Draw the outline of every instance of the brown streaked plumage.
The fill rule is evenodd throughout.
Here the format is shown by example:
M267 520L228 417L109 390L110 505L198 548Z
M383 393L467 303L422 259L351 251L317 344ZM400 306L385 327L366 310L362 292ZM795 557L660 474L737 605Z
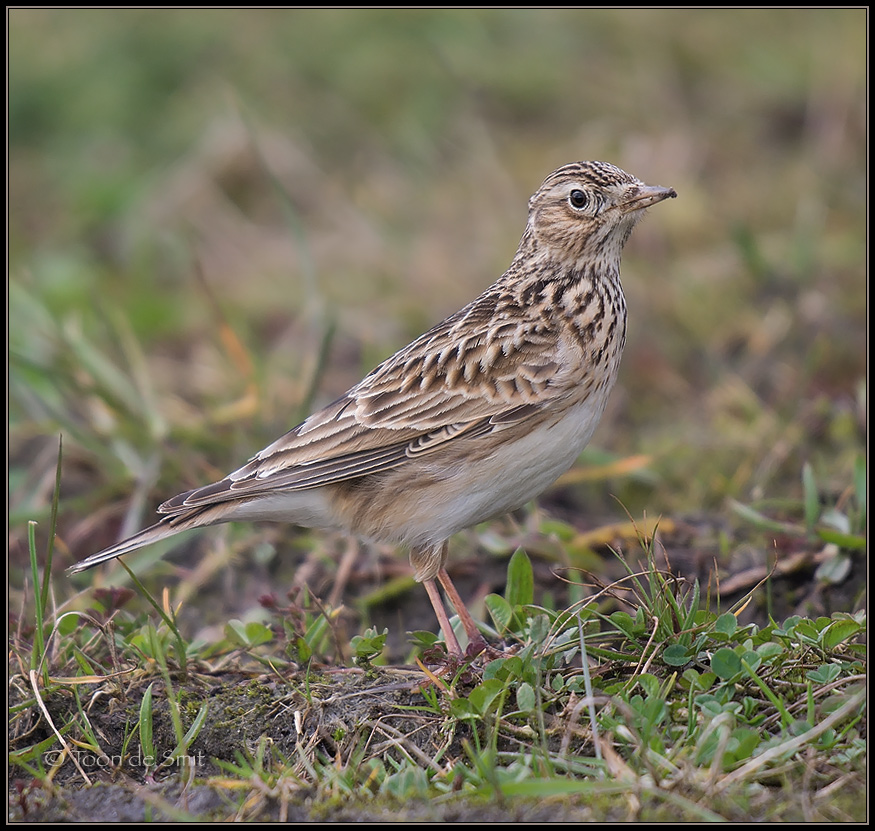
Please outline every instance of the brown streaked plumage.
M340 398L315 413L219 482L180 494L161 505L159 523L70 567L75 573L185 530L230 521L274 520L323 529L339 529L375 541L408 545L417 580L424 582L451 653L461 653L435 583L443 585L473 645L482 646L483 640L446 572L447 540L457 531L516 508L537 496L573 463L595 430L615 381L625 340L626 307L619 274L621 250L644 209L676 194L672 189L648 186L610 163L581 161L560 168L549 175L530 200L528 222L513 261L507 271L479 297L393 355Z

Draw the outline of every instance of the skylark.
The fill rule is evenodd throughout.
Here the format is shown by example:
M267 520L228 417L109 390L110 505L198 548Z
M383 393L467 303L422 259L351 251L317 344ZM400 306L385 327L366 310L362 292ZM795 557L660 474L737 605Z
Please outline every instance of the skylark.
M349 391L298 425L222 480L175 496L157 509L163 516L158 523L70 567L76 573L182 531L230 521L279 521L320 529L339 529L369 540L408 546L416 579L424 583L451 654L462 654L436 584L442 585L475 650L485 643L445 569L449 539L455 532L520 507L537 496L572 465L596 429L617 376L626 330L626 306L619 273L622 248L647 207L677 195L673 189L649 186L609 163L588 161L568 164L550 174L529 201L528 220L516 254L506 272L480 296L386 360Z

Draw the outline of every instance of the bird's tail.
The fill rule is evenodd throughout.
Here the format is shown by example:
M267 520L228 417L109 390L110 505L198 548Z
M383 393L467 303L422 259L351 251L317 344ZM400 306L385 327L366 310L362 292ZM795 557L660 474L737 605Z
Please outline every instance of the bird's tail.
M206 526L221 520L211 515L213 506L165 517L155 524L120 542L90 556L68 568L66 572L73 574L81 572L135 550L190 529Z
M178 533L181 529L170 526L167 520L163 520L127 539L90 556L68 568L66 572L73 574L81 572L130 552Z

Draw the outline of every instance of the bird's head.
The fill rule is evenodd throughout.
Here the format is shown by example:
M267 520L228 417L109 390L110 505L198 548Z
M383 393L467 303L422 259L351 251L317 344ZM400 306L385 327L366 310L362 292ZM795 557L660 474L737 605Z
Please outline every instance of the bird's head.
M565 165L550 174L529 201L528 232L540 253L557 260L568 261L569 265L583 261L594 265L598 263L618 267L621 251L631 231L647 207L677 195L673 189L648 185L612 164L595 161L585 161Z

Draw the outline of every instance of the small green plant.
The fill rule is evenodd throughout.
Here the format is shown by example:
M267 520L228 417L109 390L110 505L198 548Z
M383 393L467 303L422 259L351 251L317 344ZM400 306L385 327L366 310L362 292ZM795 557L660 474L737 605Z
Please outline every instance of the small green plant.
M867 546L866 531L866 503L867 479L865 459L860 454L854 460L851 484L833 504L825 504L822 494L826 491L818 482L812 465L808 462L801 468L802 498L797 501L783 501L775 506L767 502L759 508L733 501L732 506L737 515L760 531L775 533L822 546L821 554L815 577L822 584L840 584L847 578L851 570L853 558L860 556ZM773 518L772 513L789 514L789 518Z
M382 633L378 633L376 629L370 628L362 635L357 635L352 638L351 645L353 652L353 660L357 665L366 670L372 670L374 662L383 654L388 634L388 629L384 629Z
M262 606L279 621L280 630L285 642L285 658L288 663L306 664L312 660L330 660L331 656L337 657L344 654L334 630L334 623L339 612L323 605L304 588L291 604L281 606L271 597L261 599ZM269 643L267 627L234 625L236 630L231 639L241 645L248 638L253 637L261 643ZM252 655L257 660L261 660L256 653ZM258 645L253 642L250 646Z

